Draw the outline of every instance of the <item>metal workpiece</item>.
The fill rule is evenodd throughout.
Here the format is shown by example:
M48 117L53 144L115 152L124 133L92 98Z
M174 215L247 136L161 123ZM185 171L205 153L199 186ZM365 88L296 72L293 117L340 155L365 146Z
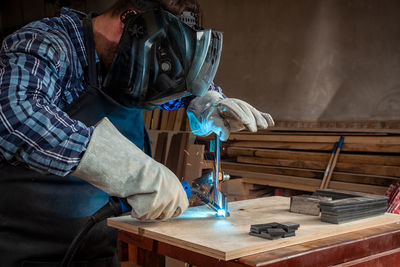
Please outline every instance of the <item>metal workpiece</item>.
M215 139L211 140L210 151L214 153L215 166L213 171L204 174L200 177L194 180L192 184L192 193L200 199L202 203L210 208L215 211L217 217L227 217L230 215L228 211L228 198L221 192L220 187L220 183L230 179L229 175L220 171L220 143L219 136L215 134Z
M221 207L222 204L221 193L219 189L219 173L220 153L220 145L219 136L216 134L215 133L214 146L215 161L214 176L214 202L219 203L217 204Z
M215 163L214 176L214 202L218 204L219 209L217 212L216 216L221 217L227 217L229 216L228 207L228 199L220 190L220 183L219 179L220 175L220 141L219 136L215 133L214 146ZM223 173L221 178L222 178L221 182L224 181L224 175ZM229 177L225 175L225 179Z

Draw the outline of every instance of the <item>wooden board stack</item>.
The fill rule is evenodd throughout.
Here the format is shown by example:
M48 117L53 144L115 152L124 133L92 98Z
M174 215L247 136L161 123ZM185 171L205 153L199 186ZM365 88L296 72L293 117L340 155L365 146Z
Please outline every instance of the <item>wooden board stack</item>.
M290 199L286 197L278 197L274 196L234 202L230 203L230 210L231 216L223 219L216 217L215 213L205 206L190 207L180 216L166 221L146 222L135 220L130 215L108 219L108 225L125 231L139 235L136 240L140 240L141 236L169 244L219 259L230 260L245 256L268 251L351 232L395 223L399 221L400 215L387 214L346 223L342 225L331 224L322 222L317 216L313 216L289 212ZM296 232L296 236L274 240L270 240L249 235L250 225L267 223L270 222L292 222L300 224L300 228Z
M274 190L268 186L246 183L242 181L244 180L239 178L237 179L231 179L227 181L221 183L221 189L227 196L229 201L235 201L248 199L252 199L261 197L272 196Z
M147 129L150 130L176 131L189 131L190 128L186 114L184 109L182 108L175 110L167 111L169 110L162 110L157 108L153 110L144 110L143 113L144 123Z
M344 142L330 181L327 187L333 189L356 191L375 194L384 195L389 185L397 182L400 177L400 136L382 132L309 132L267 131L261 134L239 133L231 135L228 141L224 143L224 153L225 157L222 163L222 170L233 176L242 177L244 182L252 184L260 184L274 187L300 190L312 192L320 188L322 179L326 170L335 143L339 141L340 137L344 135Z

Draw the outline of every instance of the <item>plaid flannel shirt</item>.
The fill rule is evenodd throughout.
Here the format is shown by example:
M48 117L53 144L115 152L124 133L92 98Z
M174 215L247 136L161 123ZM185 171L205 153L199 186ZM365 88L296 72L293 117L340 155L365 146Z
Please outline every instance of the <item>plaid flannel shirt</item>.
M80 20L86 15L75 10L63 8L60 17L48 18L30 23L6 38L3 42L0 54L0 161L6 160L14 164L23 163L36 170L61 176L69 174L79 163L86 149L94 129L77 120L73 120L62 110L69 104L79 97L84 91L87 78L87 61L83 38L83 31ZM186 107L192 98L188 97L169 102L159 107L169 110ZM212 85L209 90L221 91L219 87ZM98 83L102 84L102 75L98 76Z

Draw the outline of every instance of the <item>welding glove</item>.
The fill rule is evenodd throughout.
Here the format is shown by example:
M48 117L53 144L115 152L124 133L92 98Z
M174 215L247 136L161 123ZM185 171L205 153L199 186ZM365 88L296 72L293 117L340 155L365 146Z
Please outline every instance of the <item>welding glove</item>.
M259 129L265 129L269 126L273 126L274 122L272 118L269 114L261 112L256 109L249 104L241 100L233 98L225 98L219 93L215 91L207 91L205 95L201 97L197 97L191 101L188 107L187 112L191 129L194 134L203 136L213 132L220 136L220 138L223 142L227 140L231 132L235 132L246 129L252 132L255 132Z
M111 195L123 198L126 198L132 209L131 216L143 220L147 220L154 219L165 220L171 217L179 216L188 206L188 201L187 196L181 184L175 174L166 167L154 160L121 134L107 118L103 118L95 128L86 151L77 168L72 175L82 179L90 183Z

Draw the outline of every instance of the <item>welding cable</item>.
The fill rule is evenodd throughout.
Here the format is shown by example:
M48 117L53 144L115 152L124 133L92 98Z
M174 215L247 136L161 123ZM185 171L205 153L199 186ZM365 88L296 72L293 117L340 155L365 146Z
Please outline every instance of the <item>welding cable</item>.
M126 212L127 212L131 209L125 198L124 200L116 197L110 197L109 202L107 203L101 208L92 215L89 218L85 225L75 237L69 247L61 263L61 267L69 267L76 253L82 244L89 231L98 223L110 217L115 216L119 216Z
M106 204L92 215L89 218L85 225L75 237L69 247L61 263L61 267L69 267L76 253L82 244L89 231L98 223L112 216L116 217L121 215L132 210L132 207L130 206L125 198L124 199L112 196ZM188 182L185 180L180 182L181 183L186 193L188 200L191 195L191 188Z

